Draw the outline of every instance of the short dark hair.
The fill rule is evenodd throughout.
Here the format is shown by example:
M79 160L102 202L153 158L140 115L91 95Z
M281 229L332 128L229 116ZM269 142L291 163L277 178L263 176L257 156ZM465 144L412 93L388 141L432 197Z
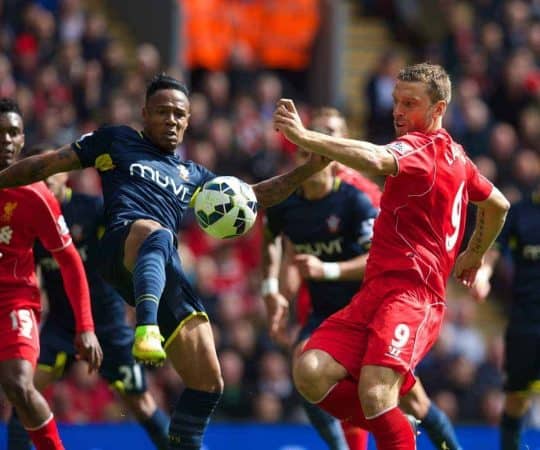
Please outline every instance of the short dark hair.
M433 104L441 100L445 100L448 104L451 99L451 82L448 74L442 66L425 62L418 64L408 66L401 70L397 78L402 81L409 82L421 82L427 85L428 93Z
M188 88L182 83L178 80L174 78L163 73L161 73L153 77L147 87L146 92L145 100L147 101L153 94L160 90L167 89L173 89L178 90L185 94L187 98L189 94Z
M4 114L12 112L18 114L22 119L22 114L18 104L17 103L17 102L12 99L8 98L0 98L0 114Z

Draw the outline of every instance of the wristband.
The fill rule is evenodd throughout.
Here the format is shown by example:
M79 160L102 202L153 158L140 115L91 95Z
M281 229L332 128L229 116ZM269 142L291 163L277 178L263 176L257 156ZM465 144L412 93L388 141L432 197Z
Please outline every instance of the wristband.
M261 294L263 297L270 294L277 294L279 291L279 286L278 279L274 277L271 277L267 278L262 281L261 290Z
M335 280L339 278L341 274L341 270L339 265L340 264L335 262L333 263L323 263L322 266L323 274L323 278L327 280Z

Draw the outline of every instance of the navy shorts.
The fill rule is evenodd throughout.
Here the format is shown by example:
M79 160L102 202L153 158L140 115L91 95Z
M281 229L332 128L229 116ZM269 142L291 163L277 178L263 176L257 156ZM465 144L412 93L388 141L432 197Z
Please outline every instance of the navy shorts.
M202 303L191 286L182 268L178 252L174 252L173 256L166 266L166 284L160 300L158 312L158 325L167 345L169 339L187 318L196 315L203 315L207 317L205 309ZM102 257L101 273L105 280L115 288L128 304L134 306L134 298L132 274L126 269L123 263L124 255L124 243L129 233L130 225L126 225L106 232L100 241L100 253Z
M506 392L527 391L536 391L538 387L540 379L540 334L532 332L521 332L512 330L506 333L505 340L505 362L504 367L506 375L506 380L504 388Z
M104 356L99 372L104 379L115 388L129 394L134 393L141 393L146 391L146 382L143 368L134 361L131 351L133 340L133 330L125 323L115 325L102 330L96 330L96 334L103 350ZM53 372L57 378L61 378L65 371L75 360L75 353L74 340L75 334L74 330L50 318L45 323L40 332L40 353L38 361L38 367L43 370Z

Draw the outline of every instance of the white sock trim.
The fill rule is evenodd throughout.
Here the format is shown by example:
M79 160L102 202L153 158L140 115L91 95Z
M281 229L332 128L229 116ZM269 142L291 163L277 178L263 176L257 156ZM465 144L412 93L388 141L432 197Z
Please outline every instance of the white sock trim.
M44 427L51 421L54 419L54 416L52 412L51 412L50 416L40 425L39 426L30 428L31 427L26 427L24 428L28 431L36 431Z
M397 407L397 404L386 409L381 412L369 417L365 416L366 420L371 420L381 416L388 412Z

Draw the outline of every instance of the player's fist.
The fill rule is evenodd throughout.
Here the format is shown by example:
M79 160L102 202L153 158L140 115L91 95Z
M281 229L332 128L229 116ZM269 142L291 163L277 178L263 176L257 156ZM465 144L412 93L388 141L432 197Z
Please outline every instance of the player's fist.
M273 116L273 124L275 129L281 131L287 139L294 143L299 144L305 131L305 129L293 101L289 99L281 99L277 102L277 106Z
M287 346L289 345L289 338L287 328L289 313L289 303L285 297L279 293L269 293L263 297L266 307L268 316L269 334L274 341L282 345Z
M483 255L480 255L467 249L458 256L456 260L454 272L457 279L465 286L471 288L475 283L478 271L483 263Z
M88 361L89 367L89 372L99 369L103 359L103 353L97 337L93 331L84 331L77 334L75 338L75 345L77 353L76 355L77 359Z
M491 267L484 265L477 272L476 280L471 289L471 294L477 301L481 301L485 300L491 290L491 286L490 279L492 271Z
M302 278L307 279L324 279L324 274L323 263L320 259L313 255L307 254L299 254L294 257L294 261Z

